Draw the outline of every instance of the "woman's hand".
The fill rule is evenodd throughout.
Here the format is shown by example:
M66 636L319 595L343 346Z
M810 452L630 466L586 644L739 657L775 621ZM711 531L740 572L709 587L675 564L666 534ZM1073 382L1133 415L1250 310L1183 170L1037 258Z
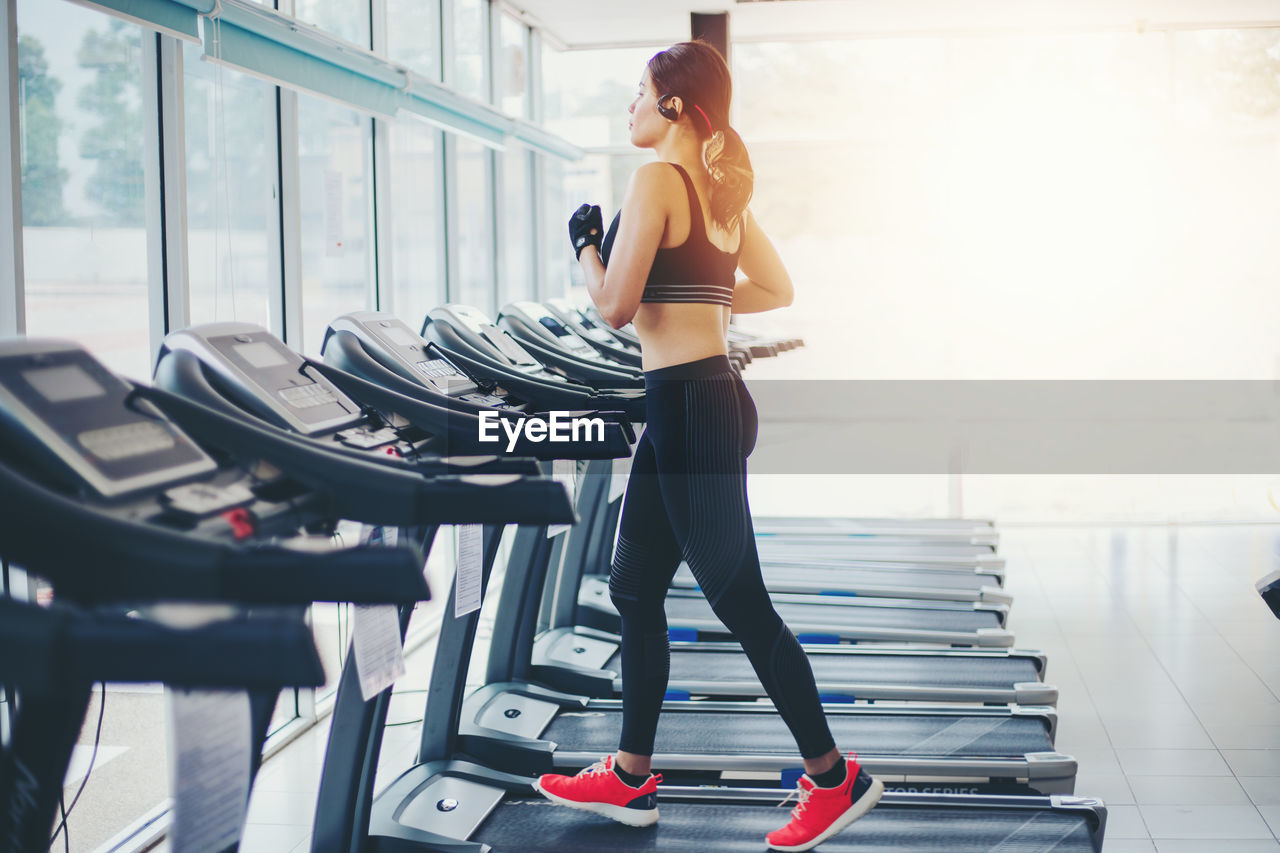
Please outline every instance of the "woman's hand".
M601 209L598 205L583 204L574 212L569 221L569 232L576 259L580 259L583 249L589 245L593 245L599 253L604 232Z

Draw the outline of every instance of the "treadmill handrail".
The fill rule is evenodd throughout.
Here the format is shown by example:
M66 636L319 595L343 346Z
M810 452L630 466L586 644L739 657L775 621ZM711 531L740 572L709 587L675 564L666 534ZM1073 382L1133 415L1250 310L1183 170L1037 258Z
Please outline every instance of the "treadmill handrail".
M611 366L587 360L548 343L530 333L518 335L520 344L546 365L555 367L593 385L604 383L614 383L616 387L643 387L643 378L635 369ZM508 332L514 334L525 325L521 319L507 315L499 315L499 323L506 326Z
M507 455L505 434L497 445L478 442L481 412L492 413L500 418L515 421L541 418L540 414L499 409L447 398L424 385L413 383L388 369L369 354L360 340L350 332L338 329L329 339L330 345L339 348L343 357L355 362L367 373L378 377L378 382L356 376L327 364L310 363L334 372L321 372L343 391L359 401L369 400L375 407L394 411L420 426L407 411L417 405L443 412L444 425L431 425L431 430L448 432L448 441L461 441L470 452L497 453L504 457L532 457L537 459L592 458L602 453L608 458L629 454L629 444L620 424L607 431L605 442L558 442L551 444L530 441L522 431L517 439L515 448ZM431 403L426 397L443 397L449 402ZM611 441L608 432L615 433Z
M300 619L261 618L225 620L194 628L176 628L115 613L85 612L62 602L47 608L0 598L0 645L7 653L0 657L0 680L15 684L25 696L47 694L68 683L117 682L159 682L184 687L256 689L321 686L326 678L309 627Z
M470 508L458 504L456 490L466 491L473 479L467 476L429 479L417 473L351 457L267 425L259 425L233 417L168 392L135 384L135 393L158 406L201 443L216 446L248 458L261 458L280 467L296 480L327 491L334 517L385 525L410 526L426 523L456 523L490 521L497 508L489 505L475 517L468 516ZM549 489L540 501L516 502L515 507L503 507L505 521L573 523L573 509L562 489L554 490ZM499 488L492 497L515 494L537 487L543 480L521 480ZM456 494L447 494L450 485Z
M633 420L644 419L644 397L625 398L599 393L586 386L567 383L562 385L523 374L488 358L475 357L434 342L428 346L432 352L456 365L465 373L489 387L499 386L540 409L550 409L562 406L567 409L593 409L601 412L620 411Z
M0 493L8 510L0 515L0 550L6 558L52 580L61 595L80 602L171 599L285 603L320 601L396 602L426 600L430 597L422 571L422 552L411 542L391 548L372 546L318 554L269 545L250 545L200 538L144 522L121 518L66 497L0 464Z
M576 315L576 309L571 313L556 305L554 299L539 303L568 328L580 337L597 352L625 367L637 368L642 366L641 352L624 347L616 338L612 338L612 343L602 341L593 336Z

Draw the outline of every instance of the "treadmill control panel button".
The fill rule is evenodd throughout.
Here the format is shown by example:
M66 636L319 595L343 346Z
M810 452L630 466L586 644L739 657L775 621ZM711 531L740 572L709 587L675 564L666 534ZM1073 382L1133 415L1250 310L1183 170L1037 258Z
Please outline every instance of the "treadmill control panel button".
M502 409L514 409L515 407L508 403L502 398L496 396L483 394L467 394L460 397L461 400L483 406Z
M171 508L197 516L205 516L254 501L254 495L247 485L238 482L222 488L200 482L167 489L163 494Z
M441 359L431 359L417 362L416 367L422 374L428 377L463 378L459 372L452 367L448 362Z
M158 423L147 421L80 432L77 438L80 444L103 461L113 461L171 449L176 443L170 432Z
M287 403L295 408L304 409L331 403L337 403L336 399L329 390L318 384L314 383L308 385L287 387L278 391L279 396Z
M352 429L341 431L336 435L342 443L352 447L367 449L391 443L397 440L397 433L388 427L374 431L362 429Z

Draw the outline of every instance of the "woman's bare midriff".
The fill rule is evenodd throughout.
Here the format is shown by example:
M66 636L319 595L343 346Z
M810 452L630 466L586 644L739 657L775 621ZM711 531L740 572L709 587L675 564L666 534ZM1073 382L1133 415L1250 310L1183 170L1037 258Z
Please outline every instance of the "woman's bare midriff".
M727 306L699 303L655 303L641 303L633 319L633 323L642 345L642 368L647 371L698 360L712 356L727 354L727 333L730 310Z

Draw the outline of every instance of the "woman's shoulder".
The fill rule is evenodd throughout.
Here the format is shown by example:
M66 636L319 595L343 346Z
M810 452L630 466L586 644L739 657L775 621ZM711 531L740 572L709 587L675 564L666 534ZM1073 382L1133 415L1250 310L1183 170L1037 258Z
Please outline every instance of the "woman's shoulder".
M665 161L654 161L638 167L633 173L630 179L627 194L634 200L649 204L658 203L665 206L677 198L683 198L685 191L682 178L673 164Z
M674 164L666 161L653 161L642 165L635 170L631 177L631 184L637 187L644 186L659 189L669 189L674 186L684 186L678 167Z

